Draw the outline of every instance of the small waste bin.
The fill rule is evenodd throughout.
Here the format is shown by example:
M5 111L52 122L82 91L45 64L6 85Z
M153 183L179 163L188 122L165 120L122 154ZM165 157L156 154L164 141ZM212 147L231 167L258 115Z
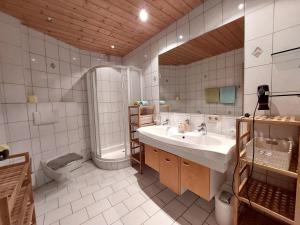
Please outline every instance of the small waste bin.
M219 225L232 225L232 209L233 195L231 190L230 187L226 186L223 186L220 190L215 197L215 211L216 221L218 224Z

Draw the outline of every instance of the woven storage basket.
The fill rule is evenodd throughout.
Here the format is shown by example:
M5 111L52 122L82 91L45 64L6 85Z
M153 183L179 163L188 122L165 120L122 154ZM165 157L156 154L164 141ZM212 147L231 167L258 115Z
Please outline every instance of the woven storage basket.
M290 166L290 164L292 153L292 148L293 144L292 141L265 138L261 137L256 137L258 138L254 138L255 142L255 162L261 164L281 169L288 170ZM253 151L253 139L246 144L246 156L247 160L252 161Z

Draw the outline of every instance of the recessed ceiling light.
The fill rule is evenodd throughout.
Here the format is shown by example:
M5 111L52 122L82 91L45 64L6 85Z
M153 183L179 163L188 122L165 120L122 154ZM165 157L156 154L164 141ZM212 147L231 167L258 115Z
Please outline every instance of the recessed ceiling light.
M47 17L47 21L50 22L54 21L53 20L53 18L51 17Z
M179 39L183 39L183 35L179 35Z
M95 59L98 61L101 61L101 59L99 58Z
M76 59L76 57L71 58L73 59L74 62Z
M111 45L111 48L114 49L116 47L113 45Z
M31 61L34 62L37 60L35 58L31 58Z
M142 9L141 9L139 13L139 17L142 22L146 22L148 19L148 13L144 8Z
M241 10L244 8L244 4L242 3L238 5L238 9Z

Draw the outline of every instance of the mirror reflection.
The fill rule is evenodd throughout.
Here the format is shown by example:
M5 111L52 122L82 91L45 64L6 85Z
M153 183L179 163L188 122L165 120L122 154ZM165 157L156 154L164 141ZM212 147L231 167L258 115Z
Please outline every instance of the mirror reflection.
M210 32L204 34L164 53L159 56L160 92L160 112L166 112L195 113L225 115L242 115L243 96L244 58L244 20L241 18Z

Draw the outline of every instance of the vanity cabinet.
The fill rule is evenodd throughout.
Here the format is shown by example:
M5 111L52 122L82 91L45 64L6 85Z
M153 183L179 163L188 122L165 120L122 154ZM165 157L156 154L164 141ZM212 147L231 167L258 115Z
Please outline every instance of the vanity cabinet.
M166 186L174 192L178 194L180 194L179 180L180 176L179 177L180 168L179 170L180 164L180 158L177 156L173 154L164 151L160 151L159 154L159 172L160 182Z
M205 199L209 201L210 199L210 170L209 168L193 162L185 159L181 157L180 164L180 170L181 174L180 178L181 192L183 192L187 189L191 191Z
M144 146L145 152L145 164L152 168L153 169L157 171L159 171L159 152L160 150L156 148L145 144L145 148Z
M210 201L215 195L225 180L225 174L221 173L202 165L174 154L168 152L149 145L145 144L145 164L157 171L159 174L160 182L166 186L175 193L180 194L184 193L186 190L190 190L205 200Z

